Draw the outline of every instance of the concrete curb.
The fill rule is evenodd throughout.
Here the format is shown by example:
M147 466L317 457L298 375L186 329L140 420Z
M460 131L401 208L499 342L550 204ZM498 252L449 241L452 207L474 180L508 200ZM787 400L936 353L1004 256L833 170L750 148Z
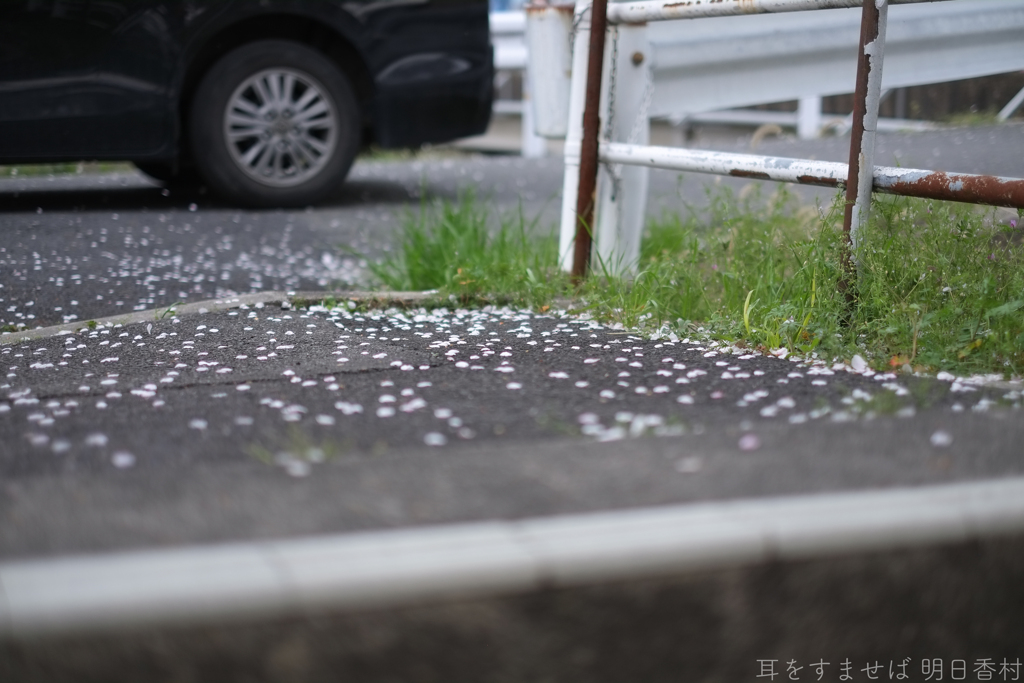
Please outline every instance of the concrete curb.
M88 328L91 322L97 327L149 322L172 316L180 317L229 310L245 306L289 304L295 306L304 306L330 300L349 301L380 308L392 306L403 307L426 305L435 301L437 292L432 290L421 292L360 291L288 292L268 291L181 304L159 309L151 309L85 321L77 321L54 326L0 334L0 346L76 332Z
M781 561L803 560L936 545L1024 532L1024 477L939 486L724 502L503 522L492 522L289 540L0 563L0 637L16 637L280 616L304 613L397 607L614 581L680 575Z

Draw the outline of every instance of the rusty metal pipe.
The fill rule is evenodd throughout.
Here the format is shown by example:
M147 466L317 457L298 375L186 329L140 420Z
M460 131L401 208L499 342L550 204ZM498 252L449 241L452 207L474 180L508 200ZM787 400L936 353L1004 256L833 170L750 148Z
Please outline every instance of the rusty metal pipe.
M873 182L874 191L888 194L1024 209L1024 179L909 169L876 167Z
M580 166L576 208L577 219L573 265L571 275L573 283L580 284L587 273L591 256L598 169L598 142L600 122L600 99L607 24L607 0L594 0L591 7L591 21L585 101L583 119L583 133L580 151Z

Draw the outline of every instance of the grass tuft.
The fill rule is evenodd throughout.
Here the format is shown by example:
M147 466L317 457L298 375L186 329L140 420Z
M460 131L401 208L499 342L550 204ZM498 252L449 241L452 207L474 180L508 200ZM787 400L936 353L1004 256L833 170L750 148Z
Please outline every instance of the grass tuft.
M373 274L387 287L398 290L440 290L444 296L454 295L461 303L512 303L529 306L542 306L563 291L568 281L557 269L557 238L551 233L539 234L535 225L527 223L521 211L514 217L499 217L496 230L485 206L470 193L455 202L442 202L436 205L422 204L418 213L409 213L405 219L396 255L370 266Z
M133 171L135 167L130 163L118 162L78 162L74 163L40 164L12 165L0 165L0 178L28 178L64 175L79 175L85 173L108 173L119 172L124 173Z

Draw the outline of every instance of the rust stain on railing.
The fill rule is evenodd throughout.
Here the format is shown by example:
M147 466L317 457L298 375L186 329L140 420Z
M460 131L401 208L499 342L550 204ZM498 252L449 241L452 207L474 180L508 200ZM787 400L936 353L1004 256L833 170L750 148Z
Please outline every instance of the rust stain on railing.
M877 175L874 180L875 189L880 192L933 199L983 204L1015 208L1024 208L1024 179L1005 178L992 176L961 174L950 174L943 172L900 172Z
M763 172L749 171L737 169L734 169L728 172L730 176L752 179L765 180L771 180L770 174Z
M569 16L573 15L574 11L574 4L547 4L544 2L535 2L524 5L523 10L526 14L541 14L551 12L565 14Z
M844 185L843 181L838 179L824 176L801 175L797 177L800 184L829 187L840 187Z

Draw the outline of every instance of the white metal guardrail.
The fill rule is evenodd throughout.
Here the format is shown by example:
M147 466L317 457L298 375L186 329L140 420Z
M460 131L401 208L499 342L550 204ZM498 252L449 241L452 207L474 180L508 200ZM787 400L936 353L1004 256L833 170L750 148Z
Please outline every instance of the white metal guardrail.
M820 92L821 84L845 74L851 77L838 91L847 90L855 73L858 87L850 165L715 153L647 146L649 117L686 101L687 92L673 86L689 76L681 65L699 61L696 50L679 46L659 52L650 22L670 22L678 27L680 19L857 7L861 0L774 0L654 1L606 4L606 0L595 0L575 5L571 86L568 93L561 241L564 267L581 276L589 259L591 236L606 267L625 272L636 266L646 195L646 168L652 167L833 186L847 186L849 205L845 222L853 237L870 200L871 190L1009 206L1024 206L1024 181L962 174L952 177L927 171L874 168L872 158L882 84L882 53L888 74L890 59L886 30L889 5L920 3L924 0L873 0L867 8L877 14L868 27L879 32L851 55L833 33L808 52L823 55L830 42L838 45L834 59L820 59L820 66L804 63L801 68L820 81L808 90ZM1024 68L1020 37L1024 22L1024 3L1020 0L947 0L942 7L900 7L892 84L939 81ZM753 61L749 54L760 54L764 69L787 69L793 55L792 40L761 34L766 39L738 61ZM716 59L723 64L717 75L727 84L738 57L706 46L702 78L709 84ZM749 34L758 22L779 17L761 16L702 21L741 21ZM590 31L598 7L606 8L608 30ZM544 112L560 109L537 101L538 126L545 127ZM849 11L838 10L821 15L840 15L835 26L849 22ZM733 105L736 95L718 93L716 102ZM775 60L763 55L777 41ZM785 72L790 80L800 80L800 70ZM800 15L789 15L804 25L808 20ZM669 95L658 95L659 88L669 88ZM607 49L596 44L607 38ZM858 177L857 167L868 169ZM602 164L598 180L598 155Z
M648 25L653 78L655 87L650 116L683 119L712 111L782 100L800 100L799 123L803 137L816 137L824 122L821 112L821 96L848 93L854 80L860 21L858 8L831 11L736 17L713 17L698 21L659 21ZM977 77L1024 68L1024 4L1015 0L969 0L891 7L886 34L886 54L882 88L890 89ZM885 120L886 128L910 128L913 122Z
M646 65L656 86L649 117L668 121L757 125L769 123L795 127L800 138L815 138L824 127L848 132L852 117L823 115L822 97L849 92L853 81L859 32L859 14L856 9L749 17L714 17L699 21L662 21L647 26L649 46ZM968 0L924 6L895 6L890 13L887 34L887 58L883 86L887 90L1023 69L1024 2L1017 0ZM523 156L542 156L545 146L525 121L535 113L527 104L550 106L553 96L542 93L530 100L529 88L553 88L551 72L565 71L559 126L557 132L536 119L536 132L548 138L565 136L572 3L565 5L530 5L526 10L491 13L491 29L497 69L504 74L529 71L525 101L498 100L494 112L523 114ZM797 113L734 109L785 99L799 101ZM929 122L879 118L879 131L934 128ZM1024 89L997 114L1000 121L1010 117L1024 102ZM532 18L527 32L527 14Z

